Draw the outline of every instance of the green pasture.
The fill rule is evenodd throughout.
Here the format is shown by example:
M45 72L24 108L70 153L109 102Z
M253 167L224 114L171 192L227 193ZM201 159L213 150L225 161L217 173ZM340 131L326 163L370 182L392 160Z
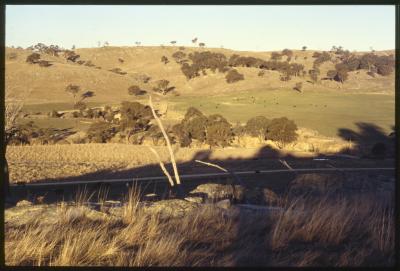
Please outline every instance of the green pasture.
M319 131L321 134L329 136L336 136L339 128L347 128L357 131L355 124L359 122L371 123L380 127L386 132L392 131L391 127L394 125L395 112L395 102L394 95L374 94L346 93L346 91L329 91L325 92L317 91L313 91L300 93L293 90L250 90L246 92L219 95L191 96L186 96L172 97L168 100L171 102L171 109L184 114L188 107L193 106L199 109L206 114L221 114L227 118L232 124L238 122L244 123L250 118L259 115L263 115L270 119L284 116L294 120L300 126L313 129Z

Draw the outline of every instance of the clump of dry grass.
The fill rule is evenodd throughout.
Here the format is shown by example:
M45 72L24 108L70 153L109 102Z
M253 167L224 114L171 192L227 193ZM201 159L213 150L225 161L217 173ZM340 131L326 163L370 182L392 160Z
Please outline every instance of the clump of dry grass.
M216 208L214 204L204 205L187 211L184 217L162 216L156 212L148 212L139 201L140 193L135 185L128 193L126 203L119 213L106 214L93 211L84 204L89 197L86 192L79 196L76 205L61 204L57 207L56 218L50 223L40 216L31 217L24 225L5 223L5 237L6 265L93 266L241 266L245 265L284 266L371 266L392 265L394 261L394 217L393 206L388 202L380 201L377 194L318 198L297 198L287 200L284 212L271 214L255 213L251 214L236 209L228 210Z
M90 209L83 205L87 198L83 191L78 197L77 204L70 206L62 204L58 207L56 223L46 223L39 217L33 218L26 224L18 226L6 226L6 265L13 265L88 266L86 265L97 266L103 265L110 266L183 266L214 265L213 259L217 251L223 249L229 242L225 240L225 236L235 237L232 220L222 215L221 211L207 206L190 213L182 219L172 219L161 218L159 214L144 212L139 203L139 192L136 188L129 190L129 196L120 216L105 216L95 217L90 214Z
M309 266L316 265L353 266L364 265L389 265L394 263L394 210L392 205L386 201L380 199L378 193L372 194L349 195L332 197L327 195L321 198L297 198L287 202L284 212L278 216L273 228L267 239L267 247L276 253L276 264L283 265ZM288 252L297 247L303 247L303 249L294 253ZM386 259L381 262L379 259Z

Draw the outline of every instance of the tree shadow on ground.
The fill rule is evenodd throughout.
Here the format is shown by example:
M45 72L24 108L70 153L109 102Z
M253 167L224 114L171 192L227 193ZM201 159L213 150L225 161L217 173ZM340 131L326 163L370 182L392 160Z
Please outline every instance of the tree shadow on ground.
M386 134L382 128L372 123L359 122L355 124L357 125L358 131L353 130L345 128L339 128L337 135L341 138L354 144L354 148L350 152L354 153L362 157L371 158L376 158L395 157L395 128L396 127L392 126L392 132ZM347 153L348 151L342 151Z

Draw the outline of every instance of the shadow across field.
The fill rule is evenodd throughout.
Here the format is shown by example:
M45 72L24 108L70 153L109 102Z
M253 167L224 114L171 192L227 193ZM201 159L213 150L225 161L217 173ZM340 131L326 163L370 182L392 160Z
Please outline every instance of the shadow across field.
M353 159L332 155L318 155L314 158L306 157L297 157L266 146L261 148L254 156L247 159L212 159L212 150L203 150L196 153L191 161L180 163L178 167L180 174L221 173L219 169L195 162L199 160L221 166L230 171L254 171L254 175L240 175L238 179L230 175L211 178L182 179L183 197L188 196L189 192L201 184L209 183L232 184L241 184L246 189L257 187L261 189L268 188L283 198L287 193L290 183L301 174L291 171L266 175L256 172L260 170L301 168L356 167L394 167L394 160L376 159ZM270 216L266 213L249 215L248 211L238 208L235 218L236 231L229 245L217 255L215 259L224 259L224 255L230 255L229 265L238 266L257 266L313 264L323 266L335 264L339 256L331 255L347 255L347 245L354 245L353 241L340 241L340 244L335 244L335 239L327 246L319 246L319 241L291 241L287 247L279 248L276 244L277 240L286 240L284 236L276 235L274 231L279 225L278 234L291 233L285 227L292 224L293 214L287 217L288 221L281 224L275 222L280 216ZM163 175L158 164L153 164L130 169L115 171L111 170L105 170L79 176L62 178L56 181L88 181L127 178L154 177ZM13 194L18 200L27 199L34 201L39 196L44 196L46 204L62 200L74 200L77 192L82 190L83 186L61 186L51 189L38 187L26 189L22 186L13 187ZM393 139L383 135L380 130L373 126L364 125L359 133L343 129L339 134L349 135L359 148L369 147L371 142L388 142ZM112 185L99 181L84 187L89 194L93 193L92 200L96 200L100 195L100 190L109 190L107 199L122 200L132 182L124 182ZM169 188L166 180L156 181L148 181L139 182L142 193L155 193L158 199L169 197ZM339 213L337 224L342 217L347 218L340 202L326 207L332 217ZM363 260L362 264L374 265L391 264L385 262L384 253L377 251L375 261L366 262ZM324 209L317 209L321 216L320 227L329 227L329 223L333 220L322 216ZM310 221L309 216L305 214L298 217L305 223ZM370 178L386 172L368 172ZM195 245L208 247L214 244L205 242ZM166 164L168 171L172 173L172 164ZM323 235L317 232L312 234L323 239ZM364 247L353 247L357 250L368 250ZM265 202L256 202L260 205L265 205ZM328 261L326 255L333 256ZM48 179L39 182L55 181ZM340 176L345 177L343 171ZM338 213L337 208L342 208ZM364 255L366 259L371 258Z

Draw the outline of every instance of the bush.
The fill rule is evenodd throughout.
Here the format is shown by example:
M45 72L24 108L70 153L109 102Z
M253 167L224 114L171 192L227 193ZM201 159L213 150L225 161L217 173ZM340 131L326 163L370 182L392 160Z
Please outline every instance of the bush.
M230 142L232 138L232 129L231 125L225 118L218 114L214 115L212 115L208 117L207 122L206 133L207 137L206 142L211 146L219 146L224 147L230 145Z
M183 120L182 121L182 127L184 131L189 137L191 139L195 139L201 141L199 142L204 142L206 139L206 132L207 120L206 116L197 109L193 107L189 107L187 111Z
M257 116L248 120L245 126L246 135L247 134L254 137L258 137L261 141L265 140L265 137L268 126L270 122L270 120L263 116Z
M173 90L176 87L170 86L172 87L168 86L170 81L163 79L156 82L156 86L154 87L153 88L154 91L159 92L163 95L165 95L169 92Z
M167 64L169 61L167 57L166 56L162 56L161 58L161 62L164 62L162 63Z
M394 69L390 66L386 65L380 65L378 66L377 67L377 73L383 76L386 76L392 73Z
M52 66L51 62L50 64L49 61L41 60L39 61L38 62L39 66L42 67L47 67Z
M344 63L340 63L335 66L336 70L336 77L335 75L334 80L342 83L346 80L347 80L348 76L348 70L349 72L347 65L343 64Z
M105 122L98 122L91 124L91 125L88 130L87 135L88 138L90 142L99 143L105 143L111 139L117 132L117 131L116 127L109 123Z
M132 86L128 88L128 93L131 95L138 96L143 95L147 93L146 91L141 89L139 86L135 85Z
M180 60L181 62L186 56L186 54L181 51L176 51L178 52L175 52L172 56L178 64L179 62L180 64Z
M266 138L271 140L276 141L279 148L283 148L286 144L295 141L297 138L297 133L296 135L297 125L293 122L295 121L290 120L285 117L281 117L283 118L278 118L272 119L268 127L266 134Z
M122 102L121 109L120 108L121 117L120 126L121 130L125 130L129 129L133 131L143 131L148 129L149 127L150 120L153 119L153 115L151 111L150 107L137 102Z
M282 55L276 52L272 52L271 55L271 60L278 60L282 59Z
M33 53L31 54L27 57L26 62L31 64L35 64L39 61L40 57L40 54L36 53Z
M179 142L181 147L188 147L191 143L191 139L189 134L184 127L185 126L181 123L177 124L172 127L172 131L175 136L175 141L177 141Z
M265 71L263 70L262 70L257 74L259 77L263 77L265 75Z
M228 83L232 83L242 80L244 80L244 78L243 74L241 74L235 69L231 69L233 70L230 70L227 74L225 78L226 78L226 82Z

